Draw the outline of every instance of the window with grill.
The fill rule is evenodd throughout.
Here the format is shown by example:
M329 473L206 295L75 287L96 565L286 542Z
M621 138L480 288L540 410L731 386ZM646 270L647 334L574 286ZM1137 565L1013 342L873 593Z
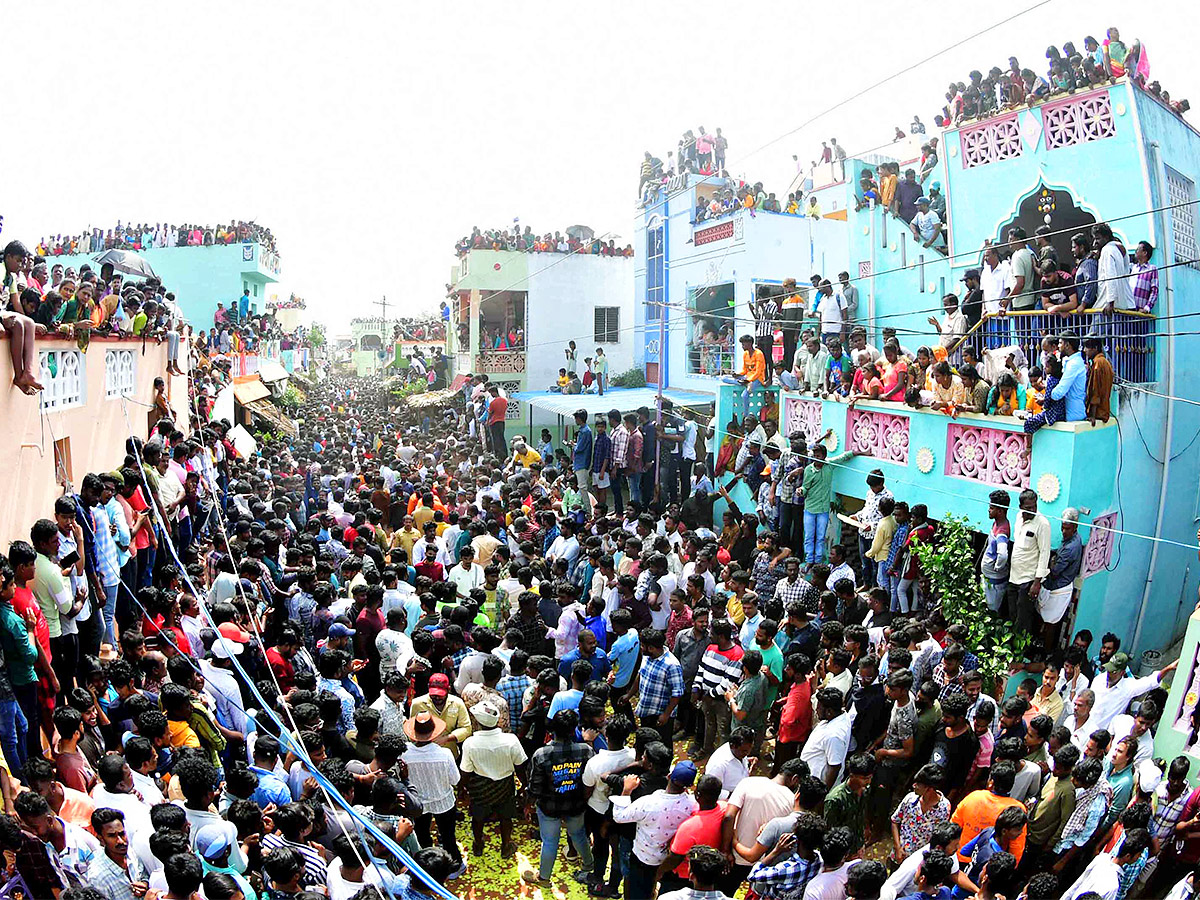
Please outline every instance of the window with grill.
M597 344L612 343L618 343L620 339L619 307L595 307L594 312L594 339Z
M1183 263L1197 267L1196 199L1196 190L1194 181L1167 167L1166 175L1169 211L1173 234L1174 250L1174 263Z
M136 389L135 375L136 367L136 353L131 349L106 350L106 399L132 396Z
M86 401L86 373L84 352L75 349L65 350L44 350L39 352L40 370L40 380L45 388L39 395L42 411L54 411L84 405Z

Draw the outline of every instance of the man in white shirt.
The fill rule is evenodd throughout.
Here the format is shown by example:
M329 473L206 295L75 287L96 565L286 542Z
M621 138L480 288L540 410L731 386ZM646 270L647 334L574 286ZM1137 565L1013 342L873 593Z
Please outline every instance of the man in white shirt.
M460 601L468 598L471 590L482 587L484 580L484 575L482 567L474 563L474 548L468 544L462 548L459 563L448 568L446 572L446 577L448 581L455 585L457 596Z
M852 721L850 715L844 711L844 694L835 688L823 688L816 694L816 716L818 720L803 749L800 757L808 766L813 775L832 787L846 758L850 742Z
M845 859L852 846L857 846L861 841L861 837L854 835L847 827L835 827L826 832L820 854L823 863L820 873L809 880L803 895L803 900L844 900L847 895L846 887L851 868L863 860L856 858L849 860Z
M1041 580L1049 574L1051 531L1049 521L1037 511L1038 499L1036 491L1027 488L1019 494L1019 513L1013 529L1008 583L1005 594L1006 615L1022 630L1032 633L1037 621L1036 605L1041 586Z
M650 897L654 891L658 868L667 857L671 841L680 824L699 808L698 803L688 790L696 779L697 771L695 764L687 759L676 764L669 774L667 787L634 801L629 796L635 783L630 780L621 795L612 797L612 820L619 824L636 822L637 826L629 862L630 869L626 876L626 890L629 897Z
M441 538L436 535L436 526L431 520L424 532L423 536L414 543L412 556L410 563L414 564L425 561L425 548L430 545L434 546L437 551L436 561L440 563L448 570L456 565L451 561L444 542Z
M1124 714L1115 717L1108 729L1113 736L1107 759L1110 764L1115 755L1118 743L1125 737L1131 737L1137 742L1133 765L1139 765L1145 760L1152 758L1154 739L1151 729L1159 717L1158 705L1152 700L1147 699L1141 703L1136 717Z
M1095 694L1089 689L1083 689L1076 693L1073 705L1074 711L1065 717L1063 724L1071 733L1071 742L1083 753L1091 733L1097 730L1100 726L1096 725L1096 718L1091 714L1095 703Z
M845 300L840 292L834 292L831 282L823 279L819 287L820 296L816 308L816 313L820 320L821 343L825 344L830 339L840 339L844 317Z
M930 849L937 849L948 854L952 860L951 869L951 881L961 885L964 877L959 874L960 870L957 855L962 828L954 823L944 822L933 826L931 833L931 842L919 848L904 859L880 889L880 900L894 900L898 897L905 897L916 892L916 877L922 862Z
M610 747L618 748L599 750L589 759L584 768L583 781L584 786L592 789L587 801L589 809L601 816L610 809L610 791L604 780L605 776L631 765L635 759L635 751L626 745L629 736L633 730L633 720L625 713L616 713L609 721L605 730L605 735ZM603 872L603 864L597 859L597 864Z
M753 747L755 736L753 728L737 727L730 733L728 741L720 746L712 753L705 766L705 774L717 777L722 781L721 800L727 799L740 781L748 777L756 760L749 755Z
M135 791L132 771L121 754L109 754L101 757L96 769L100 782L93 788L91 796L97 807L107 807L119 810L124 816L131 834L143 829L151 830L149 807Z
M1116 900L1120 891L1120 883L1123 867L1136 861L1150 845L1150 834L1144 829L1136 829L1126 833L1119 855L1114 858L1106 853L1100 853L1094 858L1072 886L1063 894L1061 900L1074 900L1090 893L1096 894L1103 900Z
M245 635L246 641L240 640L241 635L231 638L223 634L214 641L211 650L212 658L201 662L201 669L205 680L204 691L213 699L217 721L226 728L245 735L247 730L247 718L238 681L233 674L231 658L242 653L250 636Z
M469 709L477 727L463 743L460 767L467 777L468 793L474 796L481 795L490 798L478 816L472 814L473 851L476 856L481 855L484 848L484 823L493 811L498 815L503 856L516 850L512 840L512 820L516 811L514 774L516 766L522 765L528 758L518 737L497 727L502 714L495 701L484 699ZM507 786L500 801L493 799L498 788L497 781Z
M1128 310L1134 308L1134 300L1129 278L1130 266L1127 250L1113 234L1111 227L1106 223L1101 222L1093 226L1092 231L1095 246L1099 254L1098 259L1097 290L1094 310L1111 311L1115 309Z
M1131 701L1158 686L1164 676L1178 666L1178 659L1158 671L1141 678L1133 678L1125 674L1129 661L1128 654L1117 651L1094 678L1090 689L1095 696L1095 704L1090 719L1096 720L1093 729L1108 729L1113 720L1125 710Z

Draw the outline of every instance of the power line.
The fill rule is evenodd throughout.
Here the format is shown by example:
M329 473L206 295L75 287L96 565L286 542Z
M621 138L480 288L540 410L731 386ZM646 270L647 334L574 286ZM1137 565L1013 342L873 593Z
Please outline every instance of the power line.
M829 114L847 105L895 79L907 74L925 64L967 43L1042 7L1047 5L1054 0L1041 0L1032 5L960 39L941 49L873 83L842 100L829 106L806 119L794 128L772 139L737 159L739 164L800 131ZM668 202L691 188L688 186L655 201L655 205ZM704 183L715 176L704 176L699 183Z

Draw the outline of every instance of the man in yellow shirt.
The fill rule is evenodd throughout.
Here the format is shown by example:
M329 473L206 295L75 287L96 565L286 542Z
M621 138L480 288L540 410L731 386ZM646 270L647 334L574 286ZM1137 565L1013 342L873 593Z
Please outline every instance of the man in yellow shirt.
M511 464L512 469L528 468L533 464L542 462L542 458L540 453L527 445L523 436L518 435L515 439Z
M422 532L415 527L413 515L406 515L403 520L403 527L395 532L392 539L393 547L398 547L403 550L408 560L412 563L412 549L415 542L421 538Z
M754 338L750 335L744 335L739 339L743 352L742 369L732 376L727 376L722 380L726 383L744 386L742 397L742 417L749 415L750 394L755 390L765 390L767 366L765 357L762 351L756 348Z

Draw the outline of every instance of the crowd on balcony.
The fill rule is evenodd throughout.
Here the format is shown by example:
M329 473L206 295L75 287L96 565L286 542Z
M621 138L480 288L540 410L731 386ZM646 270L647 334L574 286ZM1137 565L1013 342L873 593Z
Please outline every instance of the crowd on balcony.
M39 256L55 256L90 253L113 249L140 250L156 248L206 246L241 243L258 243L277 253L274 237L269 229L254 222L231 220L229 224L208 225L194 224L175 225L166 223L123 224L119 222L112 228L89 228L77 234L58 234L40 240L34 252Z
M186 324L174 295L156 278L128 280L108 262L95 269L84 263L78 270L55 263L49 266L47 261L33 254L17 239L3 246L3 326L8 335L14 370L14 385L27 394L35 394L45 387L39 381L35 339L51 334L76 340L80 349L86 349L93 335L127 335L135 337L164 338L168 341L168 373L183 374L179 366L179 343Z
M782 388L855 404L863 400L903 403L915 409L932 409L953 417L968 412L1019 419L1028 433L1057 422L1088 421L1094 425L1108 422L1115 371L1105 352L1109 335L1090 333L1081 337L1064 321L1061 331L1039 335L1039 354L1032 364L1020 342L1008 333L1010 319L1002 313L1051 304L1071 285L1024 290L1021 281L986 285L983 270L970 269L964 277L965 293L945 295L942 315L928 320L937 342L910 350L892 328L884 326L882 348L869 344L866 328L857 324L858 290L844 271L836 284L815 274L810 288L799 289L792 278L784 282L782 297L766 294L754 304L755 334L742 334L740 364L733 363L731 322L718 332L715 323L697 325L701 335L694 340L701 372L720 376L741 386L743 410L748 411L752 395L777 382ZM1016 271L1021 271L1032 256L1022 233L1011 237ZM978 327L983 313L991 313L989 291L1000 291L986 332ZM1103 224L1097 230L1100 254L1115 242ZM1132 295L1133 287L1122 277L1103 284L1107 291L1115 285ZM1045 251L1043 263L1056 281L1064 277ZM998 247L988 246L988 266L998 259ZM781 354L776 355L777 334L782 336Z
M846 460L756 417L735 424L721 446L694 412L579 414L566 447L506 435L507 398L477 377L441 422L388 411L369 382L335 378L318 384L300 411L300 435L243 457L204 403L157 423L149 440L131 439L113 471L88 474L0 556L0 801L0 846L27 896L71 900L210 897L429 898L430 885L460 886L487 854L521 860L530 887L559 891L572 878L598 897L725 900L749 887L760 898L945 898L951 886L969 897L1123 897L1141 879L1148 897L1188 890L1200 839L1182 826L1200 815L1200 792L1186 786L1187 757L1164 765L1149 758L1172 667L1134 679L1117 637L1080 632L1063 652L1036 644L1026 664L1040 674L1001 704L983 690L992 647L972 639L971 623L950 614L919 549L940 539L924 505L894 498L879 470L868 475L856 544L826 544L833 471ZM996 492L978 592L1030 631L1046 624L1082 566L1082 545L1068 513L1055 551L1036 493ZM401 844L415 862L406 872L377 834ZM560 859L564 825L575 854Z
M540 235L533 233L531 226L526 225L523 230L518 222L509 229L498 229L482 230L477 226L472 228L472 232L455 243L455 254L461 258L473 249L502 250L521 252L547 252L624 257L633 257L632 244L620 249L612 239L594 238L590 234L568 229L567 234L557 231Z
M1138 39L1127 45L1123 42L1116 27L1110 27L1101 41L1090 35L1084 38L1081 51L1071 40L1059 47L1052 45L1046 49L1046 69L1043 73L1021 65L1015 56L1009 57L1006 69L995 65L985 74L977 69L970 72L966 82L951 82L945 96L946 103L934 120L939 127L948 127L990 117L1005 111L1035 104L1128 77L1132 83L1153 95L1180 117L1191 108L1187 99L1173 100L1157 81L1151 80L1148 54Z

